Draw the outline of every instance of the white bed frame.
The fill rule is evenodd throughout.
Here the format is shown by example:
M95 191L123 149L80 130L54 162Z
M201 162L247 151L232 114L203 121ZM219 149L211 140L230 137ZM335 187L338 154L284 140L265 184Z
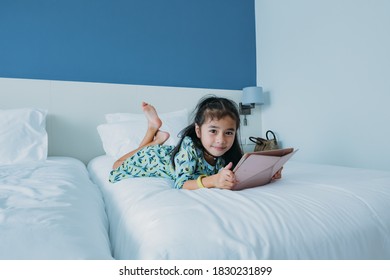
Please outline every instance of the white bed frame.
M210 94L227 97L239 103L243 92L239 90L226 90L191 88L165 87L77 82L42 80L0 78L0 95L1 101L0 109L5 109L29 107L43 108L48 109L49 113L47 121L47 127L49 138L49 156L69 156L77 158L86 163L95 157L104 154L99 136L96 129L98 125L104 122L105 113L123 112L141 113L140 105L143 100L154 104L160 113L173 111L183 108L188 108L191 112L200 98L205 95ZM248 117L248 126L242 126L241 138L246 139L250 136L261 134L261 119L260 108L256 107ZM250 146L244 146L244 149L254 149Z

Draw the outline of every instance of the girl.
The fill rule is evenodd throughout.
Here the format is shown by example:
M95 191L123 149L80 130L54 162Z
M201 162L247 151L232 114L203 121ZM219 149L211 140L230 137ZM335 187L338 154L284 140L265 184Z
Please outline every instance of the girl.
M169 137L168 133L159 130L162 124L154 107L144 102L141 106L148 121L148 129L144 138L141 142L139 148L124 155L115 162L109 178L109 182L116 182L129 177L162 177L174 180L174 187L187 189L212 188L231 189L237 181L232 170L242 156L242 151L238 139L238 132L240 125L240 120L237 105L229 99L212 96L201 99L196 108L195 121L181 132L182 138L176 147L163 145Z

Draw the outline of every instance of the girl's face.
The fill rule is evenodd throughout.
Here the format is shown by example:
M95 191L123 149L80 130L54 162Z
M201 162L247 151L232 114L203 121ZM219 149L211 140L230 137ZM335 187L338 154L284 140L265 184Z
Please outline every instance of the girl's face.
M195 129L197 136L200 140L204 148L210 154L215 157L221 156L227 152L232 146L234 142L236 134L236 121L229 116L226 116L218 120L214 119L208 119L200 126L197 124L195 124Z

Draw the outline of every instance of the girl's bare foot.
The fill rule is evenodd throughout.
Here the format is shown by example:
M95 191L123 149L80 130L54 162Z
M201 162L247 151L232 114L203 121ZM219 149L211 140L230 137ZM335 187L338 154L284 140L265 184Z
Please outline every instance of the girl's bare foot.
M155 136L154 142L161 145L162 144L166 142L164 141L167 141L170 136L170 134L168 132L162 131L158 130Z
M142 109L148 121L148 125L153 128L155 129L159 129L161 127L162 123L161 119L159 118L157 113L154 107L151 105L145 102L143 102L142 105Z

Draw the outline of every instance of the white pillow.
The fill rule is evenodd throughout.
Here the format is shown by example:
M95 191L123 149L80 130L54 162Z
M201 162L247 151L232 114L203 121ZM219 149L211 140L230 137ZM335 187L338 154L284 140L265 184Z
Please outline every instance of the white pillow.
M47 110L27 108L20 109L0 110L0 164L10 164L28 161L46 160L48 151L48 139L46 129L46 122Z
M99 125L97 129L103 145L104 150L106 154L115 158L118 158L131 151L137 148L144 137L147 130L147 121L144 114L120 113L106 114L106 122L108 123ZM185 128L188 124L188 112L187 108L182 110L168 113L159 114L163 124L162 125L161 130L169 133L170 135L169 139L164 143L167 145L176 145L180 139L178 136L181 130Z

